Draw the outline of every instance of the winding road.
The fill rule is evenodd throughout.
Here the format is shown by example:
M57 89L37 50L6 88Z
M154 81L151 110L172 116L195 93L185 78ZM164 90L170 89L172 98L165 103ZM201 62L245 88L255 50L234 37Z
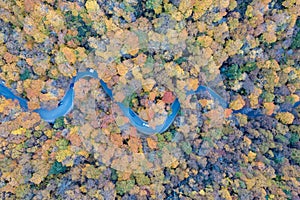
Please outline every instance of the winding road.
M39 114L42 119L52 124L58 117L64 116L72 110L73 106L75 92L74 91L74 84L80 79L86 77L91 77L96 79L100 79L100 83L104 90L107 95L113 100L114 100L112 91L103 80L99 78L97 73L93 68L83 72L78 72L76 76L73 78L71 83L67 91L62 99L59 103L57 108L50 110L43 108L37 109L32 111ZM131 124L140 132L146 135L151 135L165 132L173 122L178 113L180 109L180 103L177 97L172 104L171 107L172 112L171 112L163 123L155 127L154 129L150 127L148 123L140 118L133 110L118 101L117 104L120 108L124 115L129 119ZM0 83L0 95L4 96L5 98L19 101L20 106L24 111L28 111L28 105L27 100L20 97L14 94L10 89L6 87L4 83ZM190 95L195 94L201 92L208 92L214 100L218 102L224 109L228 107L228 103L219 95L214 91L208 87L201 85L195 90L186 91L186 95ZM262 111L249 108L242 108L242 109L234 111L233 114L240 113L245 114L251 117L254 117L263 115ZM293 108L298 107L300 103L298 100L293 106Z

